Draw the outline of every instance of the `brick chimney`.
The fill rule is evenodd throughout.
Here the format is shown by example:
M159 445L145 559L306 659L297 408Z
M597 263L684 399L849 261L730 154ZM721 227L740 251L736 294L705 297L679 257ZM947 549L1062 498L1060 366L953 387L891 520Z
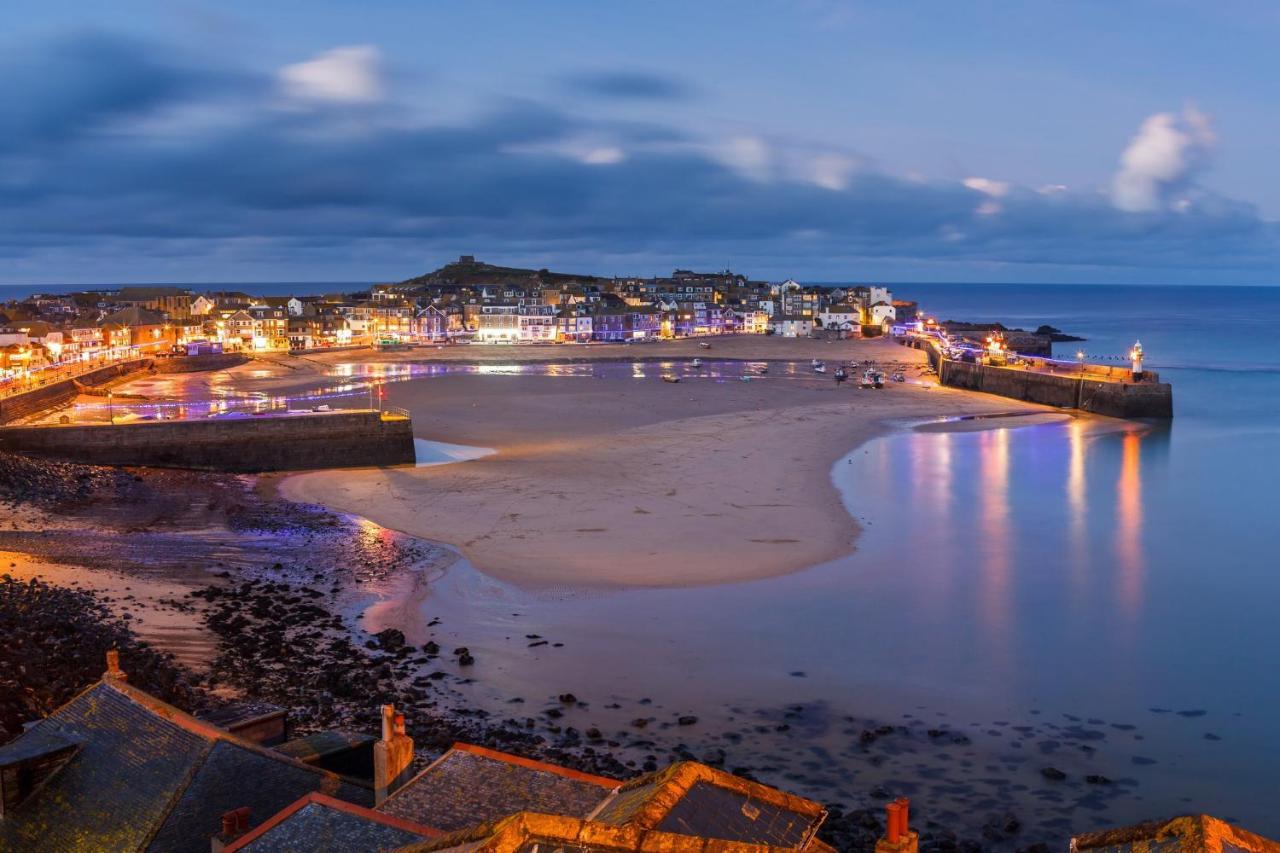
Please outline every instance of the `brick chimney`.
M236 840L247 833L249 828L250 808L242 807L223 814L221 818L221 829L211 840L211 853L221 853Z
M886 805L886 829L884 837L878 840L875 847L876 853L918 853L918 834L909 830L909 799L902 797Z
M119 652L115 649L111 649L106 652L106 657L107 669L103 677L108 680L123 682L127 681L127 674L119 667Z
M394 705L382 705L382 735L380 740L374 744L374 777L375 805L380 805L384 800L407 780L410 774L414 753L413 740L406 735L404 714L396 714Z

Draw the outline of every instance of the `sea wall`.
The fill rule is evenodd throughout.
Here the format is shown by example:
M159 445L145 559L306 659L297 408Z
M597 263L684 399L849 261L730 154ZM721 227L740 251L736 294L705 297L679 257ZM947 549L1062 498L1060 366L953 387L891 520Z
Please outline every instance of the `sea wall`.
M1009 368L939 359L939 381L941 385L995 394L1020 400L1063 408L1074 408L1093 413L1122 418L1172 418L1172 393L1170 384L1160 382L1156 374L1148 373L1142 382L1119 381L1120 374L1112 375L1119 368L1102 368L1107 372L1093 371L1085 375L1053 374L1018 368Z
M0 400L0 425L36 415L44 411L71 402L79 393L77 383L84 386L93 386L106 384L149 367L151 359L116 363L72 378L62 379Z
M221 370L243 364L249 360L246 355L239 353L208 353L199 355L177 356L156 359L154 366L157 373L166 374Z
M377 412L337 412L279 416L254 416L237 419L138 422L123 424L21 426L0 428L0 449L88 464L182 468L238 472L253 472L412 464L415 458L411 422L408 417L385 417Z

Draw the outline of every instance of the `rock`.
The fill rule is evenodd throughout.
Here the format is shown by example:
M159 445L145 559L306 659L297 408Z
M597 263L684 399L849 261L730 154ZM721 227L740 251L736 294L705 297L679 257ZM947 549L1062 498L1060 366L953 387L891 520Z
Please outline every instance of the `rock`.
M440 651L440 647L439 644L433 641L429 641L423 645L423 651L429 655L438 655Z
M562 693L558 698L561 703L568 705L572 705L578 703L577 697L571 693Z
M1098 774L1085 775L1085 783L1097 785L1108 785L1112 784L1112 780L1105 776Z
M402 631L392 628L388 628L374 635L381 649L387 651L397 651L405 646L405 636Z
M1041 775L1045 778L1052 781L1062 781L1067 778L1067 774L1057 768L1050 766L1041 769Z
M685 715L678 717L677 722L679 726L690 726L696 724L698 721L698 717L691 715Z
M475 661L472 655L464 651L459 655L458 662L459 666L471 666Z

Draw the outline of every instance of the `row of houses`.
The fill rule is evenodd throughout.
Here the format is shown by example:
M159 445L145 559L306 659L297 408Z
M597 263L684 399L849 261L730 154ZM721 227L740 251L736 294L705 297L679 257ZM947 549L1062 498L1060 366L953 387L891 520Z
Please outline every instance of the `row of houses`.
M402 342L423 343L463 342L531 344L645 341L730 334L849 337L876 331L898 318L907 303L895 303L888 288L876 286L834 288L801 284L791 279L780 283L757 282L732 272L710 273L677 270L669 278L562 280L545 283L538 273L505 281L459 283L440 277L399 284L375 285L367 293L257 296L238 291L196 292L180 287L127 287L116 290L35 296L0 308L0 380L51 364L118 359L127 355L180 351L297 350Z

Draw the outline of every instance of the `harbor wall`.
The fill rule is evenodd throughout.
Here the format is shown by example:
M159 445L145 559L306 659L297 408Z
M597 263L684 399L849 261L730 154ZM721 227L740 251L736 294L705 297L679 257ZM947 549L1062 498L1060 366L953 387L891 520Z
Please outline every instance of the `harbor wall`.
M1025 369L1001 367L938 358L939 381L941 385L995 394L1029 402L1064 408L1075 408L1092 413L1123 418L1172 418L1172 386L1160 382L1156 374L1149 372L1141 382L1119 381L1119 368L1104 368L1106 375L1093 371L1084 375L1050 374Z
M164 421L118 424L21 426L0 428L0 449L88 464L179 468L250 473L254 472L413 464L415 457L411 421L407 416L386 417L377 412L365 411L279 416L256 416L239 419Z
M176 356L156 359L154 364L157 374L170 374L194 372L223 370L249 362L248 356L240 353L209 353L198 355Z
M79 393L77 383L82 386L95 386L107 384L150 367L151 359L140 359L135 361L115 363L71 378L62 379L0 400L0 424L7 424L23 418L31 417L52 408L70 403Z

